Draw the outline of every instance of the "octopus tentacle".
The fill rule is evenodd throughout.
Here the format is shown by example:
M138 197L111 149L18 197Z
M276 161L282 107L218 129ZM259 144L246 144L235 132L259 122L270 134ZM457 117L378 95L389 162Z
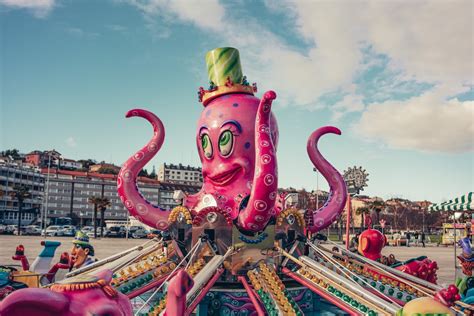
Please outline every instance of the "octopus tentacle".
M330 189L329 197L326 203L312 214L313 221L313 225L307 228L313 233L321 230L327 227L339 217L343 210L347 196L347 192L345 182L339 172L322 156L317 147L317 144L320 137L325 134L330 133L341 135L341 132L338 128L330 126L326 126L318 129L312 133L307 142L307 151L311 161L328 182Z
M271 129L270 122L272 101L276 98L276 93L272 91L267 91L261 100L257 112L257 116L255 124L255 141L256 151L255 170L252 187L249 200L246 207L239 214L237 224L240 228L247 231L256 232L263 230L270 219L277 195L277 164L275 148L271 136Z
M127 118L136 116L144 118L152 124L154 132L153 136L149 142L132 156L123 164L117 179L117 187L120 198L131 215L149 226L164 230L168 228L168 217L170 212L153 205L141 195L136 184L138 174L147 163L154 157L161 147L164 141L165 133L164 127L160 119L155 115L147 110L139 109L134 109L127 112L126 116Z

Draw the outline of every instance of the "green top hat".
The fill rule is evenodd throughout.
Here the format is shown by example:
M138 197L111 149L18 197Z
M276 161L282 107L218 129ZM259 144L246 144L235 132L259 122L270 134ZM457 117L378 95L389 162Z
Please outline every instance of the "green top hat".
M242 72L239 53L237 49L230 47L222 47L207 52L205 60L206 62L210 85L209 90L200 89L199 94L199 98L205 106L213 99L224 94L237 93L253 94L256 90L256 85L250 86Z
M234 83L240 84L243 78L240 60L239 52L237 49L229 47L225 47L221 48L217 48L208 52L206 55L206 61L209 80L213 82L217 86L222 86L226 84L228 77Z
M73 241L72 241L74 244L85 245L83 246L90 245L89 241L89 237L83 232L78 230Z
M83 232L82 231L78 231L72 243L80 246L84 249L89 249L89 254L90 256L94 256L94 249L92 245L89 241L89 237Z

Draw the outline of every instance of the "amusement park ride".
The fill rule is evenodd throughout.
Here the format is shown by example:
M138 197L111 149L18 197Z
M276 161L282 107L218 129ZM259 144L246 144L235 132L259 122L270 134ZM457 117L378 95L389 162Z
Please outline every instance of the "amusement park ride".
M209 89L200 88L198 96L205 107L198 122L196 140L202 165L204 185L196 195L184 195L180 205L169 212L151 204L140 193L136 185L137 174L159 150L164 141L165 131L161 120L149 111L138 109L130 110L125 117L143 117L153 126L153 136L147 144L124 163L118 177L118 194L130 214L146 224L162 231L161 237L113 256L72 270L61 280L30 288L19 289L6 296L0 306L1 315L287 315L438 315L473 314L472 306L462 301L472 285L464 282L463 293L454 284L445 289L436 284L437 263L423 257L399 263L393 256L383 257L380 253L387 240L379 231L369 229L360 235L358 254L330 241L320 233L340 216L347 198L345 182L336 169L322 157L317 147L319 138L327 133L342 134L336 127L322 127L312 133L307 144L308 157L329 183L330 197L325 205L312 213L312 217L307 221L299 210L285 207L284 196L278 193L276 151L278 139L278 126L270 108L277 95L272 91L265 92L260 100L254 96L256 85L250 85L242 74L238 50L231 48L218 48L207 53L206 60L210 81ZM465 261L472 259L472 251L466 255ZM465 252L471 251L470 244L465 246Z

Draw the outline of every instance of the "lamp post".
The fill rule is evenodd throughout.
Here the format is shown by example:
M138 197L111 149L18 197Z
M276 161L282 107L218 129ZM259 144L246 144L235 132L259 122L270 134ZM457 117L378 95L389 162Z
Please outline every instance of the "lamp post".
M347 211L346 232L346 246L348 250L349 244L349 231L351 210L352 208L351 201L351 197L356 195L360 193L367 185L368 177L369 174L362 167L358 167L354 166L353 168L349 167L344 173L343 178L346 183L348 199Z
M81 210L80 215L80 228L82 231L83 223L83 218L84 214Z
M422 216L422 231L424 234L425 230L425 207L423 207Z
M316 210L319 209L319 173L316 167L315 168L314 166L313 171L316 172L316 183L317 181L316 186Z
M43 222L42 220L44 235L45 240L47 236L46 231L46 223L48 210L49 194L49 186L50 172L51 156L51 152L52 151L48 152L48 160L47 177L46 186L45 201L43 209Z

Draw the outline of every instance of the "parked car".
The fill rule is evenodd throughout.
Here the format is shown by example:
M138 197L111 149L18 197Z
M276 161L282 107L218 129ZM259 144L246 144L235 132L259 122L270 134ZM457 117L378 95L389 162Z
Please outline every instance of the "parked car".
M76 230L76 227L72 225L62 225L61 227L64 229L72 229Z
M64 234L64 232L61 226L54 225L46 228L46 235L51 236L63 236Z
M93 226L85 226L80 229L80 230L85 233L89 231L93 231Z
M112 226L106 231L105 236L108 237L118 237L122 238L125 237L126 233L126 228L123 226Z
M0 234L5 234L6 232L6 226L2 224L0 224Z
M148 233L148 231L144 228L140 226L132 226L131 228L130 226L129 236L132 236L130 237L138 239L141 238L146 238Z
M41 228L37 225L29 225L25 227L24 230L22 228L22 233L24 233L26 235L41 235Z
M14 235L18 235L18 226L15 225L14 228L13 233ZM21 226L20 230L21 229L22 236L23 235L25 235L25 226Z
M76 228L74 226L70 225L64 225L63 227L62 225L63 235L65 236L74 237L76 233Z
M6 234L13 234L16 228L16 226L14 225L7 225L5 231Z
M161 236L161 231L156 229L152 229L152 231L151 229L147 235L147 238L150 239L151 239Z
M94 238L94 230L92 229L93 230L88 230L85 232L84 233L90 238ZM97 231L97 236L99 236L99 231Z

